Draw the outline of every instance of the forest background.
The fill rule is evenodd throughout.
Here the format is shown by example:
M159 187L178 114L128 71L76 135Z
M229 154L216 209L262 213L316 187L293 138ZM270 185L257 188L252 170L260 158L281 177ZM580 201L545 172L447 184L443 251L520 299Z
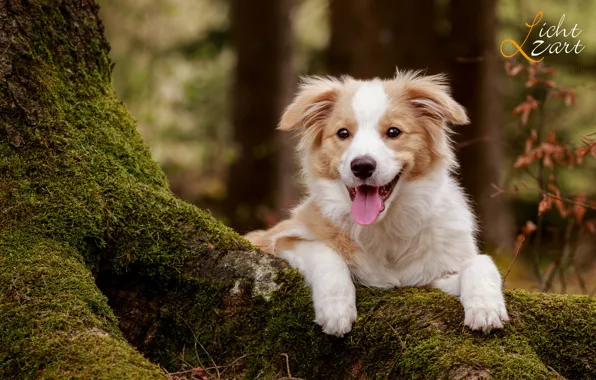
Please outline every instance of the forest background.
M467 108L473 123L456 129L455 141L461 165L460 177L480 222L480 247L494 256L503 273L509 271L506 286L565 292L594 294L596 287L596 180L595 115L593 101L596 85L596 28L590 23L596 14L596 3L588 0L561 1L549 0L420 0L413 2L350 0L261 0L255 1L227 0L101 0L101 14L112 49L111 58L115 62L113 86L130 111L154 157L167 174L172 190L180 197L207 210L241 232L274 224L302 197L293 149L295 140L274 130L302 75L351 75L358 78L391 77L396 69L421 69L430 74L444 71L449 76L455 98ZM543 62L532 64L520 54L505 59L517 49L510 43L500 44L508 38L521 44L540 11L544 16L529 36L525 51L530 53L533 40L544 39L544 47L557 42L582 43L581 53L544 54ZM545 24L569 31L576 25L576 38L570 35L539 37L539 27Z

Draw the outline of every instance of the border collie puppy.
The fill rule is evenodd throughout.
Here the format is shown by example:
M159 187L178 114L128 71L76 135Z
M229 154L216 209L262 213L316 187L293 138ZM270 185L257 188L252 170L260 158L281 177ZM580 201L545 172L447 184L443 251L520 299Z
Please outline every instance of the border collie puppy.
M457 167L448 127L468 123L465 110L451 97L444 75L421 76L418 72L398 72L393 79L362 81L347 77L341 79L317 77L304 79L295 98L285 111L279 125L281 131L296 131L300 136L298 151L308 192L306 199L294 209L291 218L266 231L252 231L245 238L265 251L282 257L303 274L312 291L316 320L325 333L340 336L350 331L357 314L353 279L367 286L382 288L430 285L460 298L465 311L464 324L472 329L485 331L501 328L508 317L502 292L501 277L494 263L488 256L479 254L475 239L476 223L465 196L452 174Z

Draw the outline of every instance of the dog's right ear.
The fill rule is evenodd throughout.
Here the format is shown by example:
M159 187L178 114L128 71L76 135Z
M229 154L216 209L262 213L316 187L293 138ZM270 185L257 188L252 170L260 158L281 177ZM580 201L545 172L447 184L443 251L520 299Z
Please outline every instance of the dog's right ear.
M280 121L278 129L285 131L298 131L306 138L310 137L314 139L324 127L325 122L329 117L332 111L338 96L338 93L342 85L341 81L337 79L328 77L308 77L302 79L297 94L292 102L286 109Z

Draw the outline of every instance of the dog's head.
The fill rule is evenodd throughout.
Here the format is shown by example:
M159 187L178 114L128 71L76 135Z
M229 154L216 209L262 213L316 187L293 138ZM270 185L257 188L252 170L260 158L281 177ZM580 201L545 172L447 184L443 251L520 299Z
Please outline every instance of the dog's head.
M304 80L292 104L287 107L278 128L285 131L298 131L301 136L299 150L303 157L304 171L309 180L331 181L342 185L342 197L351 204L351 212L355 222L362 225L371 224L383 218L383 212L399 194L399 183L416 180L423 177L439 167L450 169L456 165L448 134L448 124L466 124L468 120L464 108L453 100L444 77L440 75L423 76L410 72L402 73L398 72L395 78L388 80L359 81L345 76L341 79L314 77Z

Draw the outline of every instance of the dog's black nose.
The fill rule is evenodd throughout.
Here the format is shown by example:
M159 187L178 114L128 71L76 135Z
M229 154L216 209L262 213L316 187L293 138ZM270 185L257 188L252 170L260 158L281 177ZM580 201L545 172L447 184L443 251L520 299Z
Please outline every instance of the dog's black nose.
M351 163L351 170L355 176L361 179L366 179L371 177L376 168L376 164L375 160L368 156L362 156L354 159Z

